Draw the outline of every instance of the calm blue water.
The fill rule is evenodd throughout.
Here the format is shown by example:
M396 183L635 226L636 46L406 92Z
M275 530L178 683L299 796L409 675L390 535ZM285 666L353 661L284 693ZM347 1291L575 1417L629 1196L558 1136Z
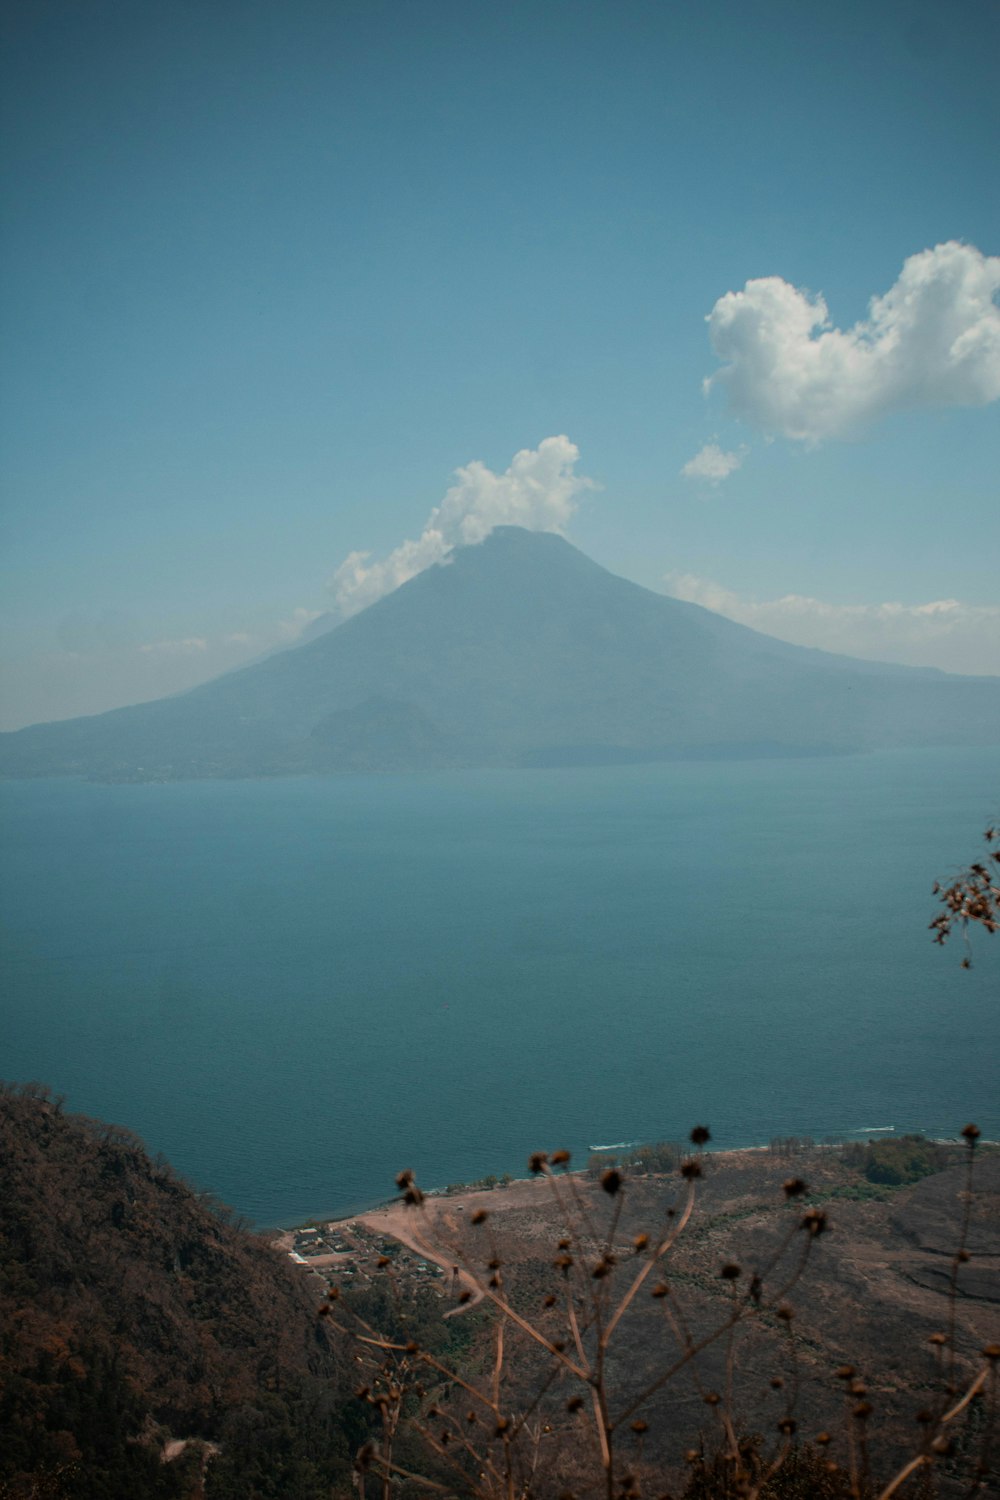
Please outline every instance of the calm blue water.
M49 1081L77 1109L128 1125L192 1179L262 1224L350 1211L390 1193L395 1170L412 1165L427 1187L523 1167L529 1149L680 1136L704 1120L720 1144L762 1143L774 1134L838 1132L885 1125L951 1134L969 1118L1000 1136L1000 941L979 935L971 973L960 971L957 942L942 952L928 942L932 880L977 856L981 831L1000 803L999 753L951 750L837 759L400 777L120 786L54 781L0 787L3 838L0 1077Z

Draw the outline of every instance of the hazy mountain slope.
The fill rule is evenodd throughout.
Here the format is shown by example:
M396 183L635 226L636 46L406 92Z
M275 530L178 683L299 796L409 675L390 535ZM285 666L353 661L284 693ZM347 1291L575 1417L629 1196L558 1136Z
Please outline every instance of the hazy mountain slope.
M479 546L459 550L450 565L429 570L358 615L318 638L174 698L0 736L0 773L18 776L58 774L143 778L489 765L528 765L755 752L794 753L966 742L1000 744L1000 678L971 678L858 662L781 643L692 605L660 596L612 575L557 536L501 527Z

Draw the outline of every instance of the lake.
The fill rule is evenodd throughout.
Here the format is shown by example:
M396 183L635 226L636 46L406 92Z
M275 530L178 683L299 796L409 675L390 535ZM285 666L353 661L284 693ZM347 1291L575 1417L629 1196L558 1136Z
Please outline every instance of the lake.
M952 1135L970 1118L1000 1136L1000 939L976 933L971 972L961 970L958 938L942 951L930 944L931 884L980 855L982 828L1000 812L1000 753L966 749L833 758L432 775L114 786L59 780L2 785L0 1076L47 1081L73 1108L129 1126L194 1182L263 1225L348 1213L392 1193L395 1171L412 1166L426 1188L524 1168L529 1150L684 1137L694 1123L707 1122L718 1145L749 1145L792 1133L820 1138L885 1126Z

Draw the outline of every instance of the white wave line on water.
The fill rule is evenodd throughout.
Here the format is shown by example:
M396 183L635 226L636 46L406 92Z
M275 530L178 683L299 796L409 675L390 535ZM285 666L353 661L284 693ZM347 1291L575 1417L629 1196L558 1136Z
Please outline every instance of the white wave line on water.
M891 1125L890 1126L874 1127L863 1127L852 1130L848 1133L859 1134L886 1133L895 1131L895 1126Z
M614 1150L627 1149L639 1144L639 1141L621 1141L623 1142L614 1143L607 1145L592 1145L588 1148L594 1152L605 1152Z

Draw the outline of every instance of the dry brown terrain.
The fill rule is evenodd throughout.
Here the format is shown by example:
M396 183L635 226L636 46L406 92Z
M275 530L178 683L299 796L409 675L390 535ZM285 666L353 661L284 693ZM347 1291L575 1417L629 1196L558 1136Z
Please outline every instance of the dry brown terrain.
M833 1373L845 1363L855 1366L857 1380L873 1410L867 1425L877 1470L887 1473L920 1441L916 1413L939 1402L949 1381L960 1389L985 1344L1000 1340L1000 1155L979 1154L966 1239L970 1259L958 1267L956 1294L949 1293L966 1202L963 1160L911 1187L872 1189L828 1147L781 1159L766 1151L707 1155L691 1220L666 1259L649 1277L615 1334L608 1363L613 1415L622 1413L691 1342L698 1343L725 1324L737 1301L753 1308L733 1332L717 1338L633 1412L650 1424L640 1444L622 1423L623 1445L633 1444L638 1467L677 1478L690 1444L719 1435L719 1412L729 1407L736 1427L776 1442L777 1424L791 1413L803 1438L828 1429L832 1454L847 1461L845 1383ZM502 1295L553 1340L566 1335L565 1288L574 1289L578 1317L586 1323L596 1290L607 1316L645 1259L632 1242L643 1231L655 1241L682 1207L688 1186L678 1175L637 1177L613 1200L585 1173L572 1180L538 1178L495 1189L428 1198L418 1210L396 1203L351 1222L383 1243L393 1236L411 1252L397 1275L421 1276L435 1259L445 1273L436 1284L459 1315L461 1292L487 1284L490 1261L501 1261ZM559 1478L579 1484L596 1456L586 1416L567 1417L566 1401L578 1387L564 1370L551 1386L541 1407L559 1444ZM550 1354L515 1331L509 1342L503 1380L504 1401L513 1413L529 1405L554 1364ZM599 1283L593 1280L609 1216L621 1204L611 1243L616 1264ZM752 1274L763 1273L783 1237L789 1249L765 1280L758 1306L745 1299ZM940 1348L930 1337L954 1327L955 1367L943 1368ZM787 1201L781 1184L792 1175L808 1180L810 1196ZM814 1238L797 1226L812 1207L826 1215L823 1232ZM576 1264L563 1274L552 1264L567 1238ZM580 1442L566 1446L565 1427L578 1422ZM718 1274L725 1263L740 1266L740 1276L727 1280ZM649 1298L657 1281L667 1286L669 1295ZM561 1300L547 1310L543 1299L554 1290ZM477 1227L471 1219L485 1208L489 1219ZM778 1306L791 1308L792 1320L782 1320Z

